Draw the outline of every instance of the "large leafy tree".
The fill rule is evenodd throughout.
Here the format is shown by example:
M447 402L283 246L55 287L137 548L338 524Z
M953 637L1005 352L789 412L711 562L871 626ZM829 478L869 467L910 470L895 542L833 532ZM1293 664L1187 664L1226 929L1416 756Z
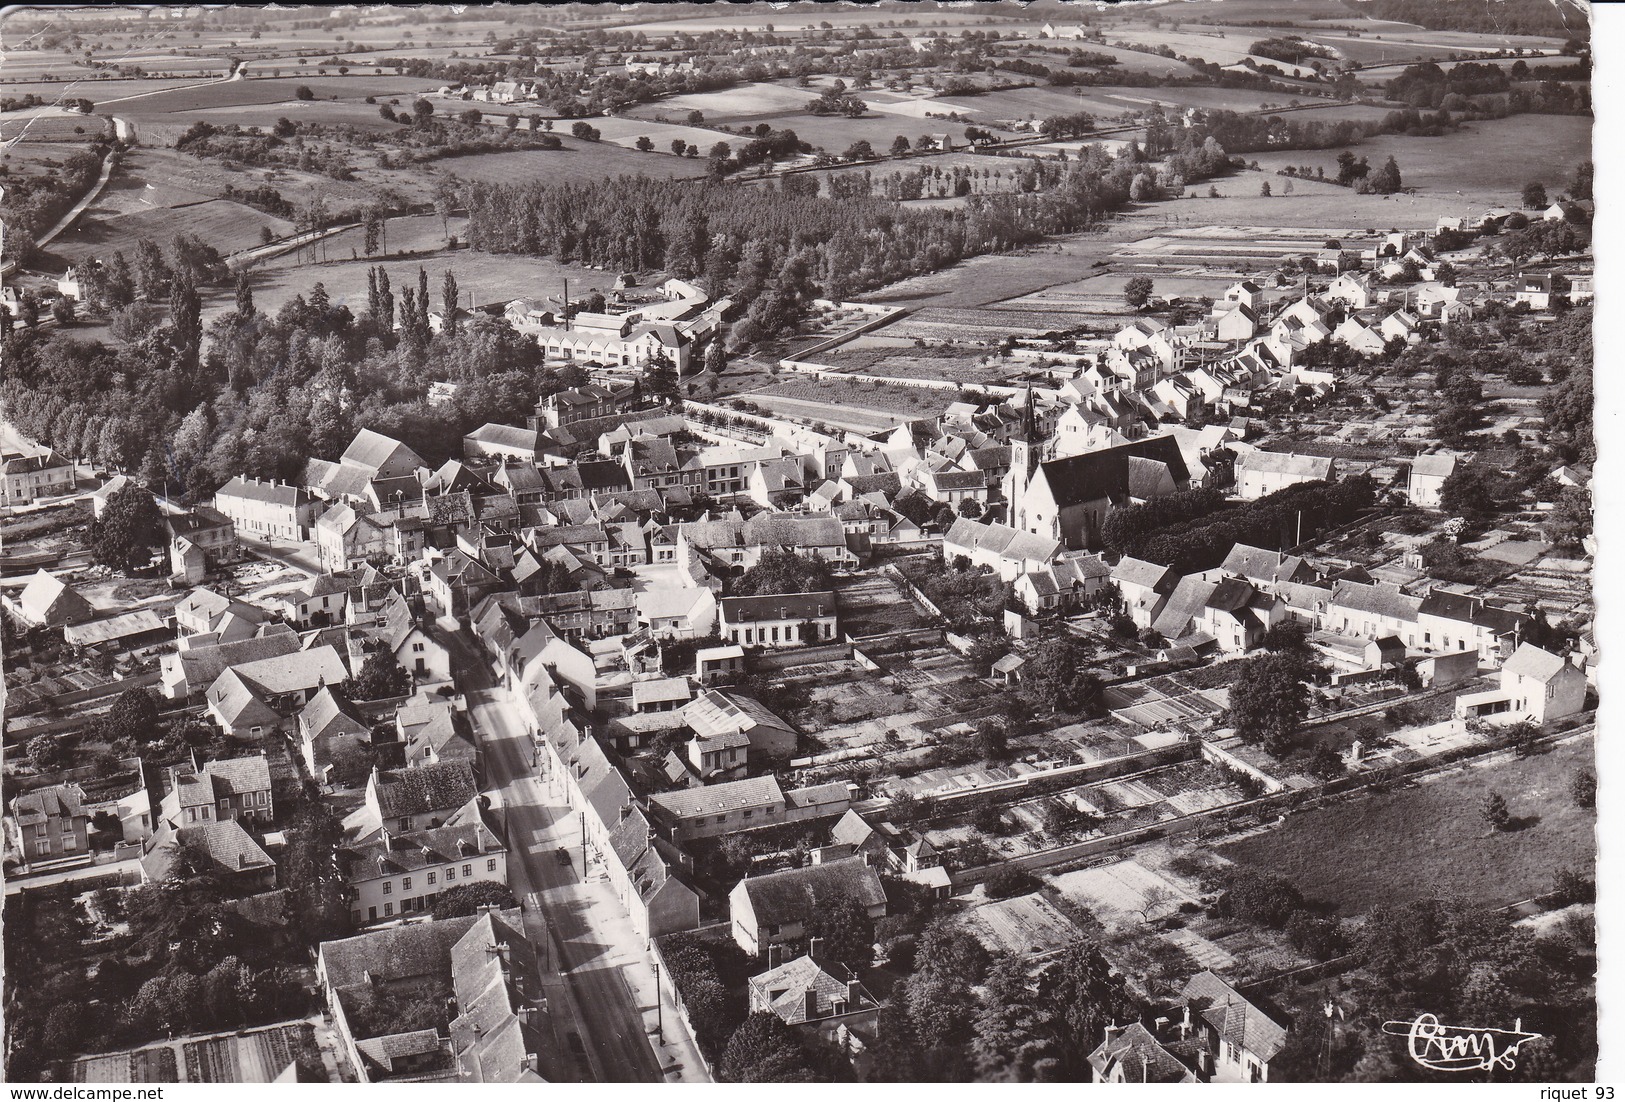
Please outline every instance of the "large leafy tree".
M405 695L411 689L411 678L390 650L381 647L368 656L361 668L344 686L344 691L352 700L377 700Z
M819 556L803 556L787 549L769 549L764 551L756 566L746 571L732 586L731 596L813 592L827 589L829 582L829 567Z
M1115 973L1096 945L1082 938L1072 942L1057 961L1047 967L1039 976L1039 992L1052 1009L1060 1039L1059 1049L1063 1078L1069 1081L1085 1081L1088 1077L1087 1054L1100 1044L1107 1024L1131 1020L1138 1010L1126 992L1124 978Z
M132 482L109 497L103 516L90 521L87 533L92 553L97 562L117 570L132 570L145 566L154 549L163 545L165 538L161 517L152 494L144 488Z
M1261 744L1273 755L1280 757L1290 753L1299 727L1308 714L1310 698L1307 683L1314 673L1314 666L1300 651L1280 651L1250 657L1238 663L1239 669L1230 689L1228 720L1240 737L1249 742Z
M1000 957L988 975L982 1009L976 1019L972 1051L978 1080L996 1082L1045 1082L1058 1080L1062 1060L1054 1004L1040 995L1030 976L1027 961L1011 953Z
M721 1065L722 1079L737 1083L780 1083L815 1082L819 1080L798 1033L776 1015L768 1012L757 1012L748 1017L733 1033L724 1051Z
M1033 648L1021 670L1022 692L1037 710L1103 715L1102 682L1097 675L1083 668L1092 656L1089 647L1071 636L1062 634L1042 640Z
M164 738L166 731L160 713L158 700L151 690L144 687L133 687L123 691L108 711L97 723L101 737L110 742L125 740L137 745L142 745Z
M844 891L815 899L815 906L806 923L807 937L820 939L819 954L854 967L869 965L872 959L875 938L874 923L861 903L851 893Z

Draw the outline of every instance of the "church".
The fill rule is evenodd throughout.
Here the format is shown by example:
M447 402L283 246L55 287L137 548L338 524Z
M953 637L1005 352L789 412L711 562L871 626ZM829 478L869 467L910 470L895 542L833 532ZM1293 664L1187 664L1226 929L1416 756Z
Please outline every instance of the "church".
M1142 503L1189 489L1189 474L1175 436L1166 435L1146 438L1108 448L1040 463L1031 438L1011 440L1011 466L1004 483L1005 500L1009 503L1009 524L1016 529L1061 541L1067 549L1099 548L1101 528L1109 508Z

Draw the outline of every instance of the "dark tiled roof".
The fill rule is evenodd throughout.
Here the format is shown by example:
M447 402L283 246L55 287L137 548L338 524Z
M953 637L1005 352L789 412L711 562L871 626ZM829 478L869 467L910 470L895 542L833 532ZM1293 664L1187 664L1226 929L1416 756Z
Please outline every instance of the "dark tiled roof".
M742 882L757 922L764 925L785 925L803 921L819 904L819 900L850 893L865 908L885 904L885 894L878 874L860 858L853 858L749 878Z
M471 765L464 760L432 764L424 767L378 773L376 787L380 815L386 820L437 811L451 811L463 806L479 794Z

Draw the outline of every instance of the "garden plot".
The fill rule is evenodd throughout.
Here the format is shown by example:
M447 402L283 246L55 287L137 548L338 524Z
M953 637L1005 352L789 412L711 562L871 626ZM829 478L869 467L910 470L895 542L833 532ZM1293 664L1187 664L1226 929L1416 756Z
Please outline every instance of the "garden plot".
M975 909L969 920L981 935L980 939L990 950L1011 952L1031 958L1062 951L1082 934L1077 925L1042 895L1033 894L986 904Z
M1087 909L1107 927L1129 926L1163 917L1176 911L1182 903L1196 902L1196 898L1174 879L1133 859L1129 859L1058 875L1052 879L1053 886L1069 900Z
M1105 691L1105 705L1114 718L1146 730L1174 724L1188 724L1201 728L1209 726L1228 707L1228 688L1222 688L1180 692L1175 685L1158 686L1151 682L1136 682L1110 686Z

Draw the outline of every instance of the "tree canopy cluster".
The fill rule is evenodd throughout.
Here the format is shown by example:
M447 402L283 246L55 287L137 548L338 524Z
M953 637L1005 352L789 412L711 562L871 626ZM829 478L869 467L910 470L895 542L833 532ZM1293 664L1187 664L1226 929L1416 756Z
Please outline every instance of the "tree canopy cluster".
M1168 525L1124 551L1153 562L1168 565L1185 575L1216 566L1237 542L1267 548L1285 548L1355 519L1375 501L1375 489L1369 478L1364 475L1332 482L1312 481L1291 486L1253 502Z
M487 252L550 256L614 270L639 271L660 268L700 281L712 295L730 295L749 308L735 335L743 344L791 331L815 296L839 299L921 272L941 269L968 257L1011 249L1049 235L1083 230L1126 201L1134 167L1093 151L1068 165L1035 165L1037 189L970 197L966 206L947 212L899 211L893 204L876 200L837 202L806 194L794 176L780 185L749 189L638 177L564 184L471 184L465 189L470 243Z

